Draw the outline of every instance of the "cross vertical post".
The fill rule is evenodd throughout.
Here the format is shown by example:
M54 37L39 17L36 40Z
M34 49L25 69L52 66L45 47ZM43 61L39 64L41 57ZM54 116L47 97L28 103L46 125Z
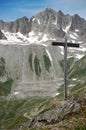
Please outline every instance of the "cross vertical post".
M52 45L55 46L63 46L64 48L64 100L67 100L67 47L77 47L78 49L79 45L78 43L74 44L76 43L72 43L68 42L67 44L67 37L65 37L65 42L52 42Z
M64 100L68 99L67 98L67 37L65 37L65 41L64 52Z

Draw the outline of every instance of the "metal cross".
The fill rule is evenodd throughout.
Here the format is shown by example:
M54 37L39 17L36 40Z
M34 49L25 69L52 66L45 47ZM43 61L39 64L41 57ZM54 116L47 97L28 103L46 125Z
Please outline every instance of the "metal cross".
M67 37L65 37L65 42L52 42L52 45L55 46L64 46L64 100L67 100L67 47L77 47L78 49L79 45L78 43L74 44L76 43L70 43L68 42L67 44Z

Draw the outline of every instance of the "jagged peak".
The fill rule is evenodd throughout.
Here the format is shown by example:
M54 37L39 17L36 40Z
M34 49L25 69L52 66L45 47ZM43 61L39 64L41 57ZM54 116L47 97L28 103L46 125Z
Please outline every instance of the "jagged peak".
M57 12L53 9L51 8L47 8L42 12L49 13L55 13Z
M45 11L56 11L54 9L50 8L46 8Z
M25 16L22 17L15 20L20 20L25 19L23 20L27 20L29 19Z
M73 17L81 19L79 18L81 18L78 14L74 14Z
M60 10L59 9L58 14L63 15L65 14Z

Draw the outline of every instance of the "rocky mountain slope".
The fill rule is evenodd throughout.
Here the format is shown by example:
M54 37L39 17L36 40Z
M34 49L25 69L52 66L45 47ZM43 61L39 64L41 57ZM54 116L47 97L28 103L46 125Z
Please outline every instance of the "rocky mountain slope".
M66 15L62 11L57 12L51 9L46 9L29 19L26 17L21 18L11 22L5 22L0 19L0 130L58 130L85 130L86 128L86 68L86 20L82 18L76 14L74 16ZM68 101L63 101L63 87L64 83L63 78L63 68L64 64L63 59L63 48L59 47L52 47L52 41L64 41L66 34L68 42L76 43L74 42L80 43L80 48L77 49L73 48L68 48L67 70L68 76L68 83L67 81L68 89Z
M73 40L73 42L77 41L85 41L86 39L86 20L80 17L79 15L75 14L74 16L66 15L62 12L61 11L57 12L52 9L50 9L48 8L43 11L37 14L30 19L29 19L26 17L21 18L11 22L5 22L1 20L0 21L0 28L3 32L9 41L11 39L8 37L12 37L13 36L17 38L17 40L24 41L22 40L29 41L31 44L31 39L33 39L33 42L40 42L44 40L43 38L47 39L45 40L53 39L57 39L58 41L63 39L66 33L68 33L68 37L69 41ZM14 40L13 38L12 40Z
M66 15L62 12L61 11L57 12L52 9L48 8L41 12L40 12L34 16L30 19L26 17L21 18L11 22L5 22L1 20L0 21L0 57L3 57L5 61L5 65L6 71L8 75L14 82L14 84L11 91L12 95L17 96L19 95L23 97L28 95L30 96L34 95L34 96L38 95L42 96L50 96L50 95L54 96L58 94L57 90L63 83L63 66L61 66L61 64L63 57L63 48L57 47L52 47L52 41L60 41L60 42L65 40L65 36L67 36L68 43L69 42L76 43L76 42L80 44L80 48L76 49L77 48L68 48L68 61L70 61L70 69L68 73L69 73L71 79L70 83L72 82L75 71L80 72L77 70L77 66L78 62L81 62L81 57L85 60L84 56L86 55L86 20L82 18L76 14L74 16ZM82 69L78 65L78 69L81 69L80 73L82 73ZM84 66L83 71L86 70ZM71 62L73 58L74 58L73 62ZM74 85L77 85L78 81L77 83ZM79 78L77 81L80 80ZM83 78L83 73L82 76Z

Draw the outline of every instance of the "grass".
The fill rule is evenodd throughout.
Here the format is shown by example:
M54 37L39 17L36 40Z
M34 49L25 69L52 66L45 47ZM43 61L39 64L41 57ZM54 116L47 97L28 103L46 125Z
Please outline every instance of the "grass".
M24 113L28 112L26 113L30 116L34 116L40 112L46 109L52 109L53 106L54 108L53 104L53 100L50 98L29 98L27 99L22 100L18 99L10 99L9 101L5 99L0 99L0 128L12 130L12 129L16 129L17 128L21 125L30 121L30 119L29 119L25 117L24 118Z
M74 62L74 58L72 57L68 59L67 60L67 72L69 73L71 71L72 65ZM64 60L60 60L62 61L59 61L59 63L63 71L64 71Z
M17 127L23 123L27 121L29 120L23 116L24 110L23 108L22 110L23 103L24 105L24 100L16 100L14 99L13 101L13 99L9 101L8 101L5 99L1 100L0 101L0 108L1 112L0 119L0 127L2 128L3 127L5 129L12 129Z
M45 65L45 69L49 72L49 70L51 66L51 62L48 56L47 55L43 55L44 65Z
M5 60L2 56L0 59L0 76L3 80L3 76L4 76L8 79L6 81L2 81L1 79L0 83L0 96L6 96L10 93L13 81L12 79L7 77L7 74L5 68Z
M0 76L2 76L6 73L5 70L5 60L2 56L0 59Z
M13 80L11 78L9 79L8 80L4 82L0 82L0 96L8 96L6 95L10 94L12 85L13 84Z
M29 119L25 117L24 118L24 113L28 112L27 113L27 115L30 115L28 116L33 117L37 115L41 112L55 108L56 98L54 101L54 98L30 98L22 100L18 99L12 99L8 101L9 100L4 99L2 100L1 98L0 103L0 128L7 129L9 130L16 129L20 126L22 125L23 126L22 130L38 130L38 128L33 128L29 129L26 124L28 124L30 120L31 119ZM66 122L64 122L59 125L57 124L57 128L61 129L62 130L68 129L69 130L75 130L79 129L82 130L86 128L85 126L86 120L86 107L84 106L81 107L81 112L78 114L68 115L65 121ZM39 129L40 130L53 130L49 127L45 126ZM56 127L56 126L52 125L54 126L50 126L53 127L51 128Z
M85 72L86 68L86 54L84 57L79 60L75 62L74 66L71 71L71 74L69 76L70 78L74 78L72 77L76 78L80 78L81 80L81 78L86 76L86 70Z
M39 58L38 60L37 56L35 56L34 63L35 72L37 76L40 76L41 72L41 66L40 68Z
M33 72L32 60L32 56L34 55L30 54L28 61L29 61L30 67Z

